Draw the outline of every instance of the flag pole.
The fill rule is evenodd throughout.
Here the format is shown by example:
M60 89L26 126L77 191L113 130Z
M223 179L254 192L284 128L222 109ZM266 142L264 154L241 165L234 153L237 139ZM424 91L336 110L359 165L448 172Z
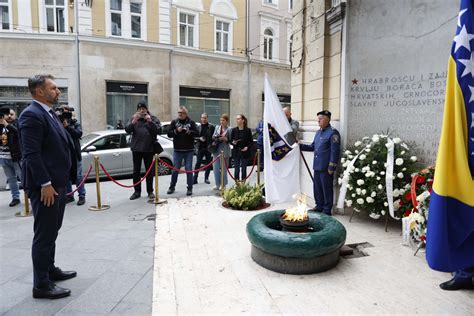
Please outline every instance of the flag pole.
M300 154L303 161L310 176L312 180L313 183L314 181L314 179L308 164L301 150L300 149Z

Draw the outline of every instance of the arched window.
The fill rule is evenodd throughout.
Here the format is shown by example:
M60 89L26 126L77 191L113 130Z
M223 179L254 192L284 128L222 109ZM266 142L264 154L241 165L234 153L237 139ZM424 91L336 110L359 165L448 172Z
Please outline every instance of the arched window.
M263 42L264 48L264 59L268 60L272 60L273 58L273 45L274 37L273 33L271 29L267 28L264 32L264 44Z

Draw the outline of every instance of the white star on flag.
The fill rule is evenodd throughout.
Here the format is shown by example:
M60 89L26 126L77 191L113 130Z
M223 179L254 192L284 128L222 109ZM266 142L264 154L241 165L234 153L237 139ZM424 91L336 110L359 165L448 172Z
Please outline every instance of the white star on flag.
M469 103L473 101L474 101L474 88L473 86L469 86L469 87L471 94L470 98Z
M458 27L461 27L461 17L467 10L468 9L463 9L465 10L462 10L459 12L457 24Z
M454 42L456 43L454 52L456 52L460 47L464 47L470 51L470 40L474 38L474 35L472 34L467 33L465 25L464 25L461 30L459 34L454 37Z
M471 75L474 79L474 53L471 53L471 55L470 59L459 59L459 62L465 66L465 68L461 76L461 78L470 73L471 73Z

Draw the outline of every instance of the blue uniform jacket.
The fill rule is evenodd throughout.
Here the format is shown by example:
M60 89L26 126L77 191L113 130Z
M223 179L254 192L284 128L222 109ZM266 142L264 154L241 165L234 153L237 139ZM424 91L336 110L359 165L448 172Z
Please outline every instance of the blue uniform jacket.
M340 155L340 135L338 131L329 124L324 130L322 129L316 132L313 142L309 145L305 144L300 144L300 149L303 151L314 151L313 169L316 171L322 171L326 170L333 171L335 170L339 161Z
M41 107L41 105L33 101L20 115L19 122L20 142L23 155L22 176L22 182L24 187L28 190L41 188L41 185L51 181L52 187L65 187L69 179L71 166L71 159L70 148L65 128L61 130L62 126L58 126L59 122L55 122L53 117Z

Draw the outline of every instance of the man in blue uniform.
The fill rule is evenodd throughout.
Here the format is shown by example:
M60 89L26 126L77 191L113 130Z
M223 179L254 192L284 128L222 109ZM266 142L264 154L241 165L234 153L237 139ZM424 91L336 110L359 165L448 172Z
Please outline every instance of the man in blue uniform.
M331 112L325 110L317 113L317 118L320 130L316 132L313 142L309 145L303 144L299 144L302 151L314 151L313 169L314 171L313 192L316 202L316 207L311 211L322 212L331 216L333 201L333 185L334 173L340 158L340 135L338 131L330 125Z

